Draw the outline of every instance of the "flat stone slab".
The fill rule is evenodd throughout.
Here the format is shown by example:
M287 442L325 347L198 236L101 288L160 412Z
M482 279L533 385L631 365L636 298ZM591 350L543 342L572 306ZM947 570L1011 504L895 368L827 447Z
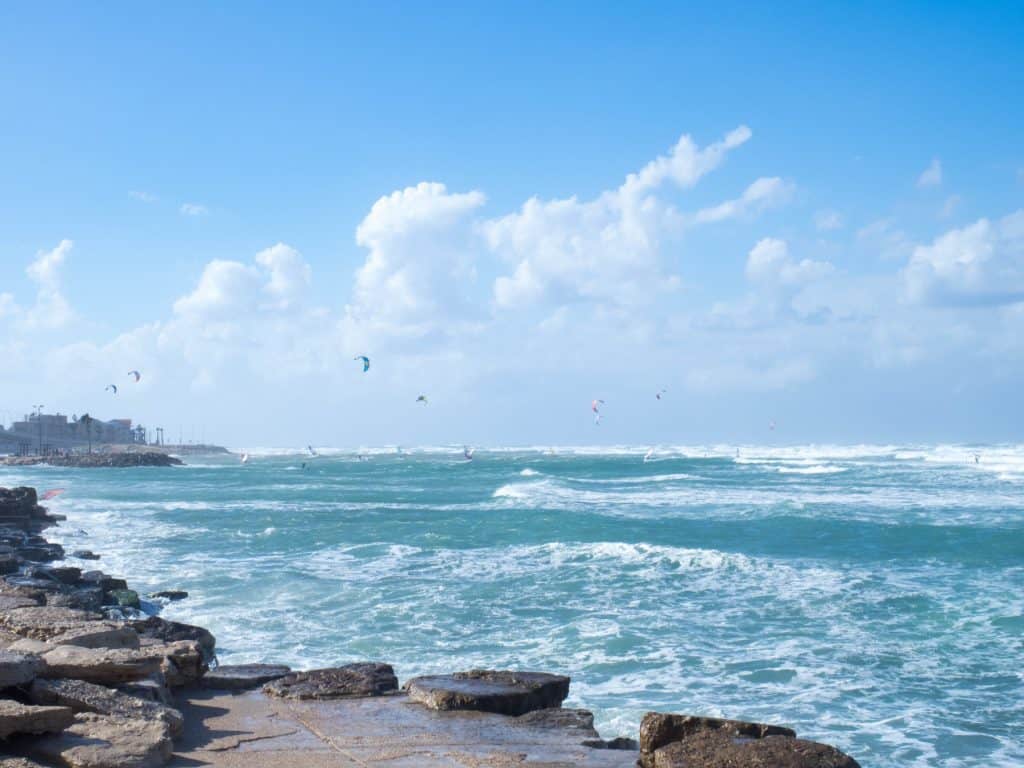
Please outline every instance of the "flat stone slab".
M251 690L292 673L291 668L285 665L263 664L221 665L208 671L200 680L200 684L203 688L218 690Z
M365 662L330 668L292 673L266 684L263 689L268 695L291 699L330 699L352 697L378 696L396 691L398 681L390 664Z
M212 768L385 768L635 768L637 751L594 749L580 743L587 734L574 728L532 727L528 722L496 714L469 711L439 712L412 702L404 695L312 701L272 699L256 691L241 694L184 688L178 701L186 722L185 731L177 742L171 768L191 768L200 764Z
M47 678L73 678L101 684L115 685L120 683L144 678L160 670L161 661L160 657L129 649L92 649L73 646L59 646L42 655L47 667L41 675Z
M25 705L12 700L2 699L0 703L0 739L6 739L14 734L40 734L61 731L72 723L74 716L71 709L63 706L37 706Z
M28 692L32 702L39 705L56 705L68 707L76 713L85 712L162 722L172 736L180 733L183 727L183 720L180 712L168 706L138 698L116 690L79 680L46 680L36 679Z
M568 694L570 677L537 672L472 670L453 674L419 677L409 681L406 686L410 699L437 710L471 710L517 716L536 710L559 707Z
M653 768L748 768L860 768L859 764L849 756L830 746L814 742L783 736L769 736L762 739L737 738L726 733L705 731L658 749L653 754Z
M141 646L138 634L131 627L113 622L89 622L81 626L50 638L47 642L56 645L72 645L85 648L130 649L137 649Z
M29 607L37 607L40 605L39 601L33 598L17 596L4 595L0 595L0 612L4 612Z
M38 656L7 650L0 650L0 689L24 684L33 680L43 667L43 662Z
M33 606L21 608L0 613L0 627L26 638L42 640L47 640L57 635L80 628L88 622L103 620L102 614L69 608L48 606Z
M60 734L36 739L26 748L32 757L73 768L160 768L171 756L172 743L163 724L128 718L85 713L75 716L73 723Z

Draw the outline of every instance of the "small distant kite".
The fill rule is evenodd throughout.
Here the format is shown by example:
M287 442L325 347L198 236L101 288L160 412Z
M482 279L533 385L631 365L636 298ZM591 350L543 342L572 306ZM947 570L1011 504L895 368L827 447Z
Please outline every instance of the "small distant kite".
M467 446L464 446L464 457L466 461L472 461L475 448L471 448Z
M140 371L134 370L130 370L127 375L134 377L136 383L140 382L141 376Z
M42 495L41 500L48 500L59 496L65 492L65 489L61 488L46 490Z
M249 454L245 452L243 452L240 458L240 463L244 464L248 463L250 459Z
M317 451L310 445L308 445L307 448L308 455L311 457L317 457L318 455Z
M416 402L421 402L425 405L429 404L428 403L428 400L426 395L421 394L416 398Z
M666 394L668 391L667 389L663 389L656 393L656 399L660 400L662 399L662 395Z
M105 389L105 391L111 391L116 395L118 391L118 387L114 384L109 384Z
M599 409L599 405L603 405L606 401L599 399L592 400L591 409L595 416L595 425L600 425L601 415Z
M654 454L654 448L652 447L646 453L643 458L644 463L651 461Z
M364 373L368 371L370 367L370 361L368 357L364 356L356 356L352 359L362 361L363 367L363 371Z

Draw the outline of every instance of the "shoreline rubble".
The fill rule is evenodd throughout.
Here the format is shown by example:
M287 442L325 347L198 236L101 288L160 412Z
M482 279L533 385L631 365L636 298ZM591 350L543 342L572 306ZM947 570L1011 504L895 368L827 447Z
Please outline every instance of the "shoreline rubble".
M802 740L788 727L652 712L645 715L637 738L601 739L587 710L561 708L571 685L568 676L510 670L474 670L413 678L401 686L390 664L367 662L303 672L272 664L217 665L215 638L207 630L140 612L138 595L123 578L61 565L65 551L40 534L63 519L40 506L33 488L0 488L0 768L156 768L163 765L264 766L271 768L315 768L319 766L582 766L662 768L859 768L856 761L828 745ZM188 595L180 590L165 590L168 600Z

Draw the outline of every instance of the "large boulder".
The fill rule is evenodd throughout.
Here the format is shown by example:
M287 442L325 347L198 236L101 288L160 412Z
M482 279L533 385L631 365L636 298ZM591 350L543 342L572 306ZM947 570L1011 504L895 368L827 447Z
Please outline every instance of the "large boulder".
M405 685L411 699L437 710L474 710L516 716L540 709L559 707L568 694L570 678L565 676L534 672L473 670L446 675L438 675L415 678Z
M166 727L160 722L109 715L83 713L75 716L73 723L59 735L49 736L34 740L27 748L31 756L72 768L158 768L170 759L172 746Z
M201 684L203 688L218 690L232 690L236 691L253 689L288 675L292 672L291 668L285 665L265 664L243 664L241 665L221 665L206 672L202 679Z
M75 713L84 712L163 722L172 736L179 734L183 727L183 718L179 711L168 706L139 698L120 691L78 680L38 680L31 685L29 696L33 703L41 705L58 705L71 708Z
M215 656L215 648L216 642L214 636L204 628L177 622L165 620L157 616L151 616L144 619L130 621L131 626L138 632L145 646L147 640L165 643L187 640L198 643L203 652L205 660L209 663Z
M0 703L0 739L5 739L15 734L37 734L59 732L71 724L74 718L72 709L61 706L29 706L12 700L2 699Z
M162 656L131 649L93 649L67 645L56 647L42 655L47 668L39 675L48 679L69 678L84 680L100 684L113 685L128 681L146 678L160 669Z
M157 656L160 660L160 669L168 686L173 688L193 684L200 680L208 670L207 658L201 645L196 641L183 640L175 642L144 645L139 652Z
M263 689L268 695L293 699L327 699L374 696L386 694L397 690L397 679L390 664L368 662L351 664L339 667L292 673L266 684Z
M138 634L131 627L115 622L89 622L79 627L72 629L50 638L47 642L54 645L72 645L85 648L130 649L137 649L141 646Z
M101 614L74 609L48 606L36 606L17 609L0 613L0 627L23 637L40 640L46 640L69 631L79 629L85 624L103 619Z
M32 681L43 668L43 662L38 656L7 650L0 650L0 689L21 685Z
M849 756L830 746L800 739L783 736L769 736L761 739L739 738L722 731L704 731L660 748L653 753L653 768L754 768L859 768L859 764Z

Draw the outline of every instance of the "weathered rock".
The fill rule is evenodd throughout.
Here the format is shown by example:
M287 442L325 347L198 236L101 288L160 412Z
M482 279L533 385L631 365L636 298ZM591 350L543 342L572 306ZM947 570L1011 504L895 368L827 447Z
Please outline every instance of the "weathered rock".
M179 734L184 726L181 713L171 707L134 697L120 691L78 680L46 680L36 679L29 690L29 697L33 703L41 705L58 705L71 708L75 713L85 712L162 722L173 736Z
M170 706L174 705L174 697L167 685L162 673L158 672L144 679L121 684L117 686L117 690L137 698Z
M187 640L197 642L202 649L205 660L209 663L214 658L216 641L213 635L204 628L177 622L165 620L156 616L151 616L144 619L130 621L131 625L143 639L155 640L166 643Z
M60 646L42 655L47 667L39 676L50 679L61 678L73 678L101 684L115 685L119 683L144 678L159 670L162 659L160 656L138 650L124 649L94 649L71 646Z
M97 612L102 610L104 594L98 587L91 586L73 588L66 591L46 593L45 603L49 606L73 608L83 610Z
M769 736L761 739L737 737L723 731L704 731L660 748L653 753L652 768L692 768L697 765L703 768L859 768L859 764L849 756L830 746L785 736Z
M107 453L78 453L50 456L11 456L0 459L0 465L15 466L29 466L43 464L60 467L90 468L166 467L184 465L180 459L161 452L153 451L120 451Z
M20 558L16 555L12 553L2 553L0 556L0 574L11 574L17 572L20 566L21 562Z
M81 577L82 581L90 583L98 587L105 592L121 589L127 589L127 582L123 579L109 576L101 571L96 570L84 572Z
M80 628L84 623L102 620L101 614L74 609L46 606L27 607L0 613L0 627L8 630L23 637L44 640L66 632Z
M114 716L83 713L75 716L74 723L59 735L44 737L33 741L28 750L33 757L58 763L69 768L158 768L170 758L172 745L165 726L161 723Z
M578 731L583 735L596 738L598 734L593 725L593 715L589 710L556 707L536 710L515 718L515 724L535 728L564 729Z
M465 672L416 678L405 684L411 699L438 710L476 710L516 716L535 710L560 706L568 694L570 677L534 672L472 670Z
M0 650L0 689L24 684L33 680L43 667L43 662L38 656L7 650Z
M84 560L100 560L100 555L94 553L90 550L77 550L71 553L71 557L74 558Z
M138 634L131 627L113 622L90 622L81 626L50 638L48 642L54 645L71 645L86 648L101 648L116 649L120 648L139 649L140 641Z
M126 607L138 609L141 607L140 599L138 593L133 590L127 589L118 589L106 593L106 597L108 604L118 605L122 607Z
M0 739L6 739L14 734L37 734L59 732L71 724L73 720L73 714L70 708L59 706L28 706L12 700L2 699L0 703Z
M48 767L29 759L21 757L6 757L0 756L0 768L48 768Z
M25 574L31 578L40 579L48 579L56 581L63 585L72 586L76 585L81 579L81 570L75 567L61 566L34 566L25 570Z
M48 651L53 650L55 646L49 643L44 641L25 638L19 638L14 642L10 643L6 646L8 651L25 654L40 656Z
M188 597L189 593L183 590L163 590L154 592L149 595L152 598L161 599L166 599L170 601L176 601L184 599Z
M221 665L206 672L201 681L202 688L221 690L247 690L257 688L265 684L283 677L291 673L291 668L285 665L263 664L244 664L240 665Z
M202 648L198 642L185 640L175 642L150 645L144 645L140 652L156 655L160 658L160 669L168 686L173 688L191 684L200 680L208 669L208 663Z
M0 612L4 612L21 608L32 607L38 607L41 603L33 598L16 596L0 595Z
M397 680L391 665L380 663L367 662L351 664L339 667L292 673L266 684L262 689L269 695L283 698L302 699L324 699L377 696L397 690Z
M795 732L789 728L758 723L684 715L650 712L643 717L640 728L640 764L646 768L654 768L654 754L658 749L674 742L678 742L699 733L717 732L733 739L762 739L769 736L795 737Z

